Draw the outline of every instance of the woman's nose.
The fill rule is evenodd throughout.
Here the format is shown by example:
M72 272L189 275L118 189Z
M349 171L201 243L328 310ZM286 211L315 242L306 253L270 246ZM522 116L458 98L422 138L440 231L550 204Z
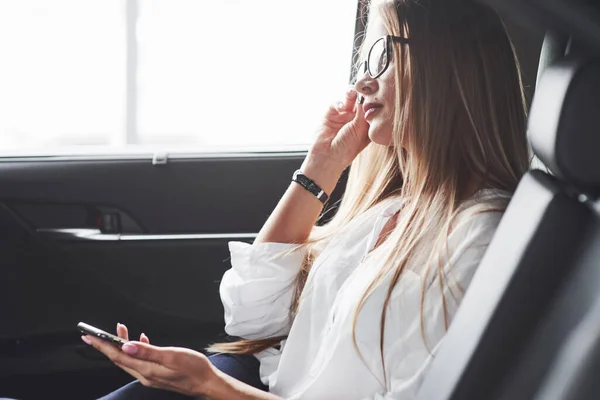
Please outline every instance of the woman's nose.
M359 69L357 73L357 79L354 85L355 90L360 94L364 96L374 93L377 89L377 80L370 77L366 70L366 63L363 63Z

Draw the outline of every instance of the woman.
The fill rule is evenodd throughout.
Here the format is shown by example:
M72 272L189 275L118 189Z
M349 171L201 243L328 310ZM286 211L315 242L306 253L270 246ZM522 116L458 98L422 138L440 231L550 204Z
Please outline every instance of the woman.
M209 359L191 350L154 347L142 342L132 342L119 351L93 338L85 338L145 385L191 396L215 399L413 399L502 216L511 193L530 164L525 133L526 118L522 85L514 51L499 17L492 10L468 0L395 0L372 10L357 81L342 103L329 109L322 127L300 170L318 189L293 181L253 244L230 243L232 268L225 273L221 286L227 333L246 339L235 343L214 344L209 350L228 354ZM260 377L268 392L228 376L228 367L219 366L219 357L244 357L260 362ZM345 194L335 217L323 227L313 227L322 209L321 195L332 191L345 168L352 164ZM141 389L167 398L169 394L137 385L129 394ZM107 398L128 398L124 390Z

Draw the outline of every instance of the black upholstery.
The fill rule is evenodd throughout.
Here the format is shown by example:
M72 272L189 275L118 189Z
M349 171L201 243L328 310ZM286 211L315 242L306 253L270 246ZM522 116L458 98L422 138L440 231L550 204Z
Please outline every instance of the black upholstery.
M600 391L600 380L597 375L600 368L600 299L596 299L590 310L569 336L558 353L558 361L553 368L546 381L534 400L596 400Z
M534 333L537 325L547 313L550 302L569 273L571 264L577 259L580 246L595 223L592 211L564 192L555 179L540 171L532 171L523 178L502 220L495 236L467 292L419 394L419 400L466 399L491 399L500 392L502 381L510 375L521 353ZM532 399L522 391L520 399Z
M569 270L563 283L549 302L546 314L540 317L540 321L526 346L518 355L518 359L510 375L503 383L499 399L508 400L529 398L538 400L563 399L600 399L600 380L598 379L599 351L595 344L599 342L597 337L600 333L598 319L600 287L600 218L595 210L593 215L586 225L587 231L579 245L578 256L569 266ZM537 396L523 397L535 392L536 387L539 387ZM553 397L547 397L551 392Z
M530 113L529 124L529 135L535 153L554 174L573 185L583 192L595 196L600 195L600 135L596 133L600 127L600 61L565 60L556 63L546 69L537 89Z

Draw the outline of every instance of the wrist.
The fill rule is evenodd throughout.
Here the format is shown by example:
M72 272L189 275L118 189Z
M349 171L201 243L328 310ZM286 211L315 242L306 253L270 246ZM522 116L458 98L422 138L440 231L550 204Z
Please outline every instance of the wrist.
M319 161L311 159L307 157L300 168L303 174L312 180L323 190L329 195L333 192L344 170L344 167L325 161Z
M220 398L227 386L227 381L225 380L225 376L222 372L212 365L211 366L211 371L206 378L202 381L201 386L197 391L197 396L207 400L215 400Z

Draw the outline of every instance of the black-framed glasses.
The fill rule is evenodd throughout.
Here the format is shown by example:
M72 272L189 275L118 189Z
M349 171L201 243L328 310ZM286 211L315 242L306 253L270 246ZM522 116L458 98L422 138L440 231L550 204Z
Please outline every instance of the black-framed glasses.
M368 73L371 78L375 79L381 76L385 72L389 65L392 54L392 43L397 43L406 44L410 41L404 37L390 35L386 35L374 42L368 53L367 59L363 61L359 68L359 72ZM361 77L357 76L357 80Z

